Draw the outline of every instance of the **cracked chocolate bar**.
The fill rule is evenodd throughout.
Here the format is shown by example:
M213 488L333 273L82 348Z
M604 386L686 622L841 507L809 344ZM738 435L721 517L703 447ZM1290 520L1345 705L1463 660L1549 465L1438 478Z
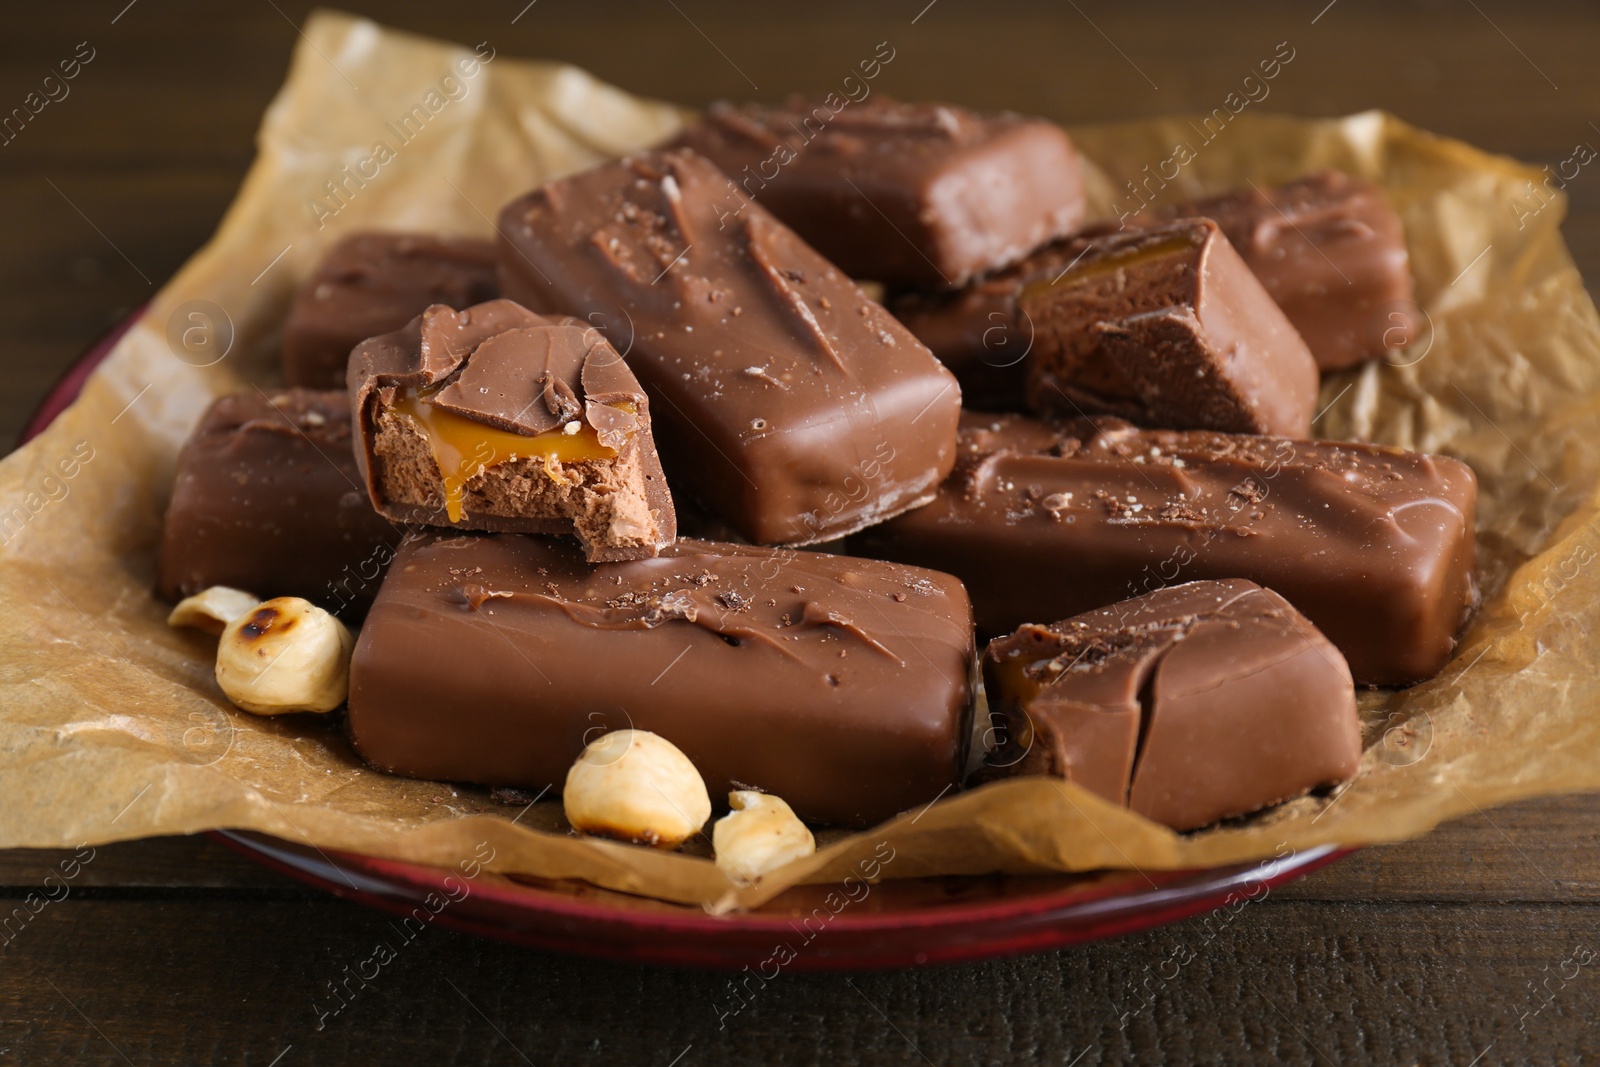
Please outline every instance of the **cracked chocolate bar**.
M984 637L1010 632L1023 623L1058 619L1191 579L1246 578L1277 591L1304 613L1341 649L1358 684L1403 685L1432 676L1446 663L1476 599L1474 522L1476 482L1471 469L1454 459L1365 444L1212 433L1140 430L1113 418L1073 420L1058 427L1021 416L964 416L959 465L932 504L850 539L850 551L946 571L967 583Z
M1000 745L987 759L1005 776L1048 775L1065 778L1172 829L1189 830L1256 810L1353 777L1361 752L1360 726L1350 671L1338 649L1280 595L1246 580L1188 582L1048 625L1030 624L989 644L982 661L985 686Z
M732 789L757 789L781 796L807 821L862 826L930 802L958 784L970 733L973 643L970 605L959 582L945 575L883 562L805 552L681 541L655 559L587 565L576 548L556 540L522 535L451 536L440 532L404 545L362 630L352 663L348 723L357 751L380 770L414 777L556 791L586 743L611 730L633 727L660 734L687 754L719 801Z
M605 332L651 395L663 458L675 494L691 496L753 543L790 545L822 542L887 518L928 500L952 464L960 390L953 378L903 325L756 203L731 220L718 218L727 179L708 161L690 151L650 154L609 164L543 186L506 207L500 216L502 282L507 296L537 311L574 315Z

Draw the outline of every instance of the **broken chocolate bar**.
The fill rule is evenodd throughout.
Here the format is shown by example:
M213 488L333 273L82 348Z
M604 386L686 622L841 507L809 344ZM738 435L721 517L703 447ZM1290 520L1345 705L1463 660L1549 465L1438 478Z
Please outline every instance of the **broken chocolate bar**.
M984 637L1010 632L1023 623L1059 619L1183 581L1243 577L1275 590L1301 610L1341 649L1360 684L1401 685L1432 676L1446 663L1476 598L1474 524L1476 485L1471 469L1456 460L1373 445L1201 432L1143 431L1111 418L1074 420L1058 428L1026 417L965 415L958 466L932 504L851 539L851 551L945 571L965 581Z
M360 614L371 601L403 531L374 512L365 494L353 454L349 407L344 391L291 390L269 393L255 392L219 398L208 409L178 455L175 487L166 512L158 566L157 594L174 601L216 585L231 586L264 598L295 595L347 616Z
M1253 185L1231 193L1164 208L1165 217L1204 216L1214 220L1305 341L1322 370L1337 370L1385 355L1389 350L1403 347L1420 334L1421 313L1413 302L1413 284L1401 221L1376 184L1336 171L1325 171L1288 184L1262 189Z
M1174 830L1190 830L1344 781L1355 773L1362 745L1351 673L1339 651L1281 596L1252 582L1237 579L1177 585L1046 626L1032 624L990 643L983 658L984 685L1001 746L988 759L1006 775L1061 776Z
M362 340L399 329L433 303L461 309L498 296L493 242L477 239L393 233L359 233L343 238L329 250L313 275L296 294L283 335L284 376L289 385L331 389L344 387L350 352Z
M361 441L357 456L374 508L394 521L483 530L575 534L591 560L651 557L676 537L675 513L651 435L650 405L630 369L598 330L572 320L543 318L506 299L457 311L435 304L401 330L364 341L351 355L348 392Z
M1158 215L1142 214L1092 225L1045 246L1005 270L977 280L955 293L915 292L897 296L890 309L957 375L967 407L989 410L1018 409L1022 404L1024 378L1021 354L1030 346L1034 327L1018 313L1017 300L1026 284L1055 277L1081 253L1084 240L1109 233L1153 226L1168 218L1211 217L1297 330L1323 372L1342 369L1414 342L1421 313L1413 302L1413 284L1401 221L1375 184L1330 170L1282 186L1249 189L1166 207Z
M1032 325L1034 339L1027 361L1027 399L1034 411L1068 416L1107 413L1150 426L1303 437L1308 433L1319 384L1317 366L1302 340L1217 227L1207 219L1189 219L1154 228L1110 234L1085 241L1079 254L1056 276L1027 283L1019 296L1019 314Z
M690 128L677 143L705 155L728 174L724 212L734 216L753 197L846 273L895 286L927 288L960 286L974 276L1002 267L1070 230L1082 218L1084 202L1080 161L1066 134L1054 124L1013 114L985 115L945 105L908 105L876 97L867 102L837 104L793 98L784 106L713 104L702 123Z
M819 543L926 502L953 462L960 389L946 370L891 315L757 204L732 219L720 218L725 179L710 162L688 151L653 154L609 164L549 184L509 205L501 214L502 278L507 296L539 311L578 315L605 332L648 390L660 425L663 456L675 493L691 495L753 542L775 544Z
M403 547L362 630L351 668L348 725L357 751L378 769L414 777L556 791L585 744L611 730L631 727L656 732L687 754L719 801L732 789L756 788L782 797L807 820L860 826L930 802L959 781L971 724L972 615L961 583L943 575L893 564L813 553L681 541L655 559L587 566L576 549L556 540L518 535L460 536L433 534Z

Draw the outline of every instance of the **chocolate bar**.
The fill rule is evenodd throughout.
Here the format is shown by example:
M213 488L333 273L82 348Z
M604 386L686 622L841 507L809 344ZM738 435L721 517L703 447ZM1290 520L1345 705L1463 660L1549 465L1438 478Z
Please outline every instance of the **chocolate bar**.
M1193 218L1148 229L1108 234L1085 241L1077 257L1055 276L1026 283L1018 298L1019 313L1035 333L1026 363L1028 403L1035 412L1068 416L1107 413L1150 426L1303 437L1308 433L1319 384L1316 363L1294 329L1213 221Z
M177 600L216 585L234 586L263 598L298 596L348 616L359 616L375 596L380 578L402 536L402 530L372 511L353 455L349 405L344 391L293 390L225 396L213 402L179 453L174 490L166 512L158 565L157 593L166 600Z
M1033 325L1018 314L1017 299L1025 284L1056 276L1079 255L1086 239L1109 233L1153 226L1168 218L1211 217L1300 334L1322 371L1339 370L1403 347L1416 339L1421 313L1413 303L1413 284L1401 221L1375 184L1335 171L1326 171L1292 183L1260 190L1254 187L1165 207L1157 214L1128 215L1118 222L1096 223L1043 247L1012 266L953 293L913 292L897 296L890 309L958 376L968 408L1012 411L1022 406L1024 378L1021 356L1032 341Z
M722 218L726 179L711 163L689 151L655 153L602 166L547 185L509 204L500 217L502 279L506 295L537 311L577 315L607 334L648 391L662 432L658 436L675 495L691 495L753 543L802 544L828 540L929 500L953 462L960 389L946 370L892 316L757 204L734 218Z
M569 319L547 319L504 299L457 311L435 304L401 330L364 341L351 354L348 392L360 437L357 459L374 508L393 521L482 530L575 534L591 560L651 557L676 537L675 512L652 438L649 402L629 368L598 330Z
M944 575L882 562L803 552L681 541L655 559L588 566L574 546L550 539L520 535L452 536L437 534L404 545L362 630L351 667L348 725L356 750L379 770L415 777L557 791L584 744L611 730L632 727L658 733L689 755L718 801L732 789L754 788L780 795L807 821L861 826L931 802L959 781L971 724L971 609L959 581Z
M1253 185L1227 194L1168 207L1160 213L1166 217L1201 216L1213 218L1305 341L1322 370L1337 370L1384 356L1389 349L1402 348L1420 333L1421 314L1413 301L1413 284L1401 221L1376 184L1336 171L1325 171L1297 181L1263 190Z
M781 107L717 103L677 143L705 155L728 174L725 212L735 216L752 197L846 273L895 287L953 287L1021 258L1040 245L1068 232L1082 218L1084 203L1081 163L1067 135L1054 124L1013 114L982 115L962 108L930 104L910 105L879 98L835 106L796 97Z
M345 387L347 364L353 347L367 338L397 330L432 304L442 303L458 310L498 296L494 245L490 240L397 233L356 233L342 239L329 250L310 279L297 291L283 334L283 364L288 385L328 389Z
M1112 418L1073 420L1058 428L1023 416L965 416L958 466L932 504L850 539L851 551L945 571L965 581L984 637L1007 633L1024 623L1059 619L1183 581L1243 577L1279 592L1314 622L1343 653L1360 685L1401 685L1432 676L1446 663L1476 599L1474 525L1476 483L1471 469L1456 460L1373 445L1214 433L1140 430Z
M1361 752L1361 733L1351 674L1339 650L1282 597L1247 580L1187 582L1049 625L1030 624L990 643L982 660L985 688L1000 745L987 759L1006 776L1049 775L1065 778L1174 830L1188 830L1253 811L1353 777Z

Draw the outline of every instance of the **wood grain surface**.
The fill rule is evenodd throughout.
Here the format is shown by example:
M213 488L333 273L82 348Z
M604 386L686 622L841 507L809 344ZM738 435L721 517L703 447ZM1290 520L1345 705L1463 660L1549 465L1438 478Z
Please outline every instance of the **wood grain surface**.
M1370 849L1270 895L1223 923L1199 919L1083 948L1002 961L853 976L783 976L723 1027L714 1008L727 978L542 955L433 928L416 939L336 1017L317 1014L328 984L390 933L387 917L292 883L205 839L167 839L100 847L54 902L0 937L0 1064L638 1063L643 1064L1055 1063L1558 1064L1600 1057L1600 965L1600 912L1599 797L1529 802L1464 819L1414 843ZM631 91L698 105L718 97L775 99L792 90L826 91L881 40L898 53L877 87L891 95L1031 111L1072 123L1211 109L1281 40L1297 52L1263 108L1315 116L1382 106L1421 126L1544 165L1566 159L1580 141L1600 146L1600 14L1593 5L1473 0L1400 3L981 3L976 0L774 3L685 0L589 4L566 0L446 3L352 4L387 23L522 55L570 60ZM70 88L0 149L0 319L9 385L0 391L0 436L11 440L50 385L95 338L144 302L213 230L250 161L255 124L282 79L308 5L290 0L98 0L79 4L7 4L0 42L0 113L7 113L85 41L94 53ZM1600 171L1583 170L1571 183L1567 238L1586 277L1600 278ZM10 913L72 854L25 850L0 854L0 895Z

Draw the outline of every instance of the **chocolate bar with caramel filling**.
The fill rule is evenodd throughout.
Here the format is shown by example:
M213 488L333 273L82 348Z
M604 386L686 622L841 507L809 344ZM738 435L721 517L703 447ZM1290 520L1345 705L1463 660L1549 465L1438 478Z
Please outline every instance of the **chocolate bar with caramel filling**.
M1360 726L1350 670L1337 649L1282 597L1247 580L1191 581L1048 625L1030 624L989 644L983 659L984 684L1001 747L988 758L1006 776L1051 775L1067 779L1176 831L1187 830L1253 811L1353 777L1361 752Z
M1033 325L1018 314L1017 299L1025 284L1056 276L1081 253L1085 240L1108 233L1153 226L1167 218L1212 217L1300 335L1322 371L1336 370L1382 356L1417 339L1420 314L1413 301L1413 284L1401 221L1376 184L1335 171L1326 171L1287 184L1260 189L1251 187L1218 196L1166 206L1155 214L1130 215L1117 222L1096 223L1045 246L1005 270L977 280L957 292L909 292L896 297L890 308L959 378L967 407L997 410L1021 408L1024 384L1021 356L1032 343Z
M459 309L492 299L498 295L493 242L479 239L398 233L356 233L342 239L328 251L310 279L297 291L283 335L284 376L289 385L331 389L344 387L351 349L367 338L397 330L432 304L440 303Z
M1165 207L1160 214L1168 218L1203 216L1214 220L1305 341L1323 371L1338 370L1370 360L1409 343L1420 333L1421 314L1413 300L1413 282L1401 221L1376 184L1336 171L1324 171L1293 182L1265 189L1253 186L1223 195Z
M251 392L214 400L178 455L175 486L165 516L158 566L157 593L173 601L218 584L235 587L264 598L298 596L345 615L360 615L375 596L380 578L402 536L401 529L372 511L353 455L349 405L344 391L289 390L269 393Z
M709 158L728 174L726 213L736 215L747 199L754 198L846 273L895 287L952 287L1012 262L1069 231L1083 217L1084 201L1081 162L1066 133L1052 123L1008 113L989 116L946 105L901 103L878 97L837 107L796 97L779 107L717 103L676 142Z
M1476 483L1471 469L1456 460L1373 445L1214 433L1140 430L1113 418L1075 420L1058 427L1022 416L965 416L958 467L932 504L850 539L851 551L945 571L967 583L984 637L1008 633L1025 623L1059 619L1184 581L1246 577L1285 596L1341 649L1358 684L1401 685L1432 676L1446 663L1476 598L1474 523Z
M676 495L691 496L754 543L793 545L825 541L914 507L930 498L953 462L960 389L947 371L891 315L756 203L732 219L719 217L727 180L710 162L690 151L654 153L601 166L544 186L506 206L500 217L502 278L506 295L537 311L575 315L605 332L646 387L658 422L663 459Z
M1054 277L1027 283L1019 296L1019 313L1033 326L1034 340L1026 362L1028 403L1035 412L1068 416L1107 413L1150 426L1303 437L1308 433L1319 384L1317 364L1294 329L1213 221L1192 218L1149 229L1110 234L1086 240L1076 258Z
M599 331L571 320L543 318L506 299L457 311L435 304L401 330L364 341L351 355L348 391L361 441L358 459L374 508L394 521L483 530L574 534L583 542L589 560L651 557L676 537L675 513L652 438L649 403L632 372Z
M862 827L929 803L959 782L971 725L972 622L967 596L955 578L894 564L814 553L680 541L656 559L587 565L576 548L553 539L519 535L451 536L440 533L407 543L395 561L360 636L351 667L348 725L356 750L379 770L415 777L559 791L568 769L587 743L609 730L633 727L659 733L690 757L718 802L732 789L756 788L781 796L806 820Z

